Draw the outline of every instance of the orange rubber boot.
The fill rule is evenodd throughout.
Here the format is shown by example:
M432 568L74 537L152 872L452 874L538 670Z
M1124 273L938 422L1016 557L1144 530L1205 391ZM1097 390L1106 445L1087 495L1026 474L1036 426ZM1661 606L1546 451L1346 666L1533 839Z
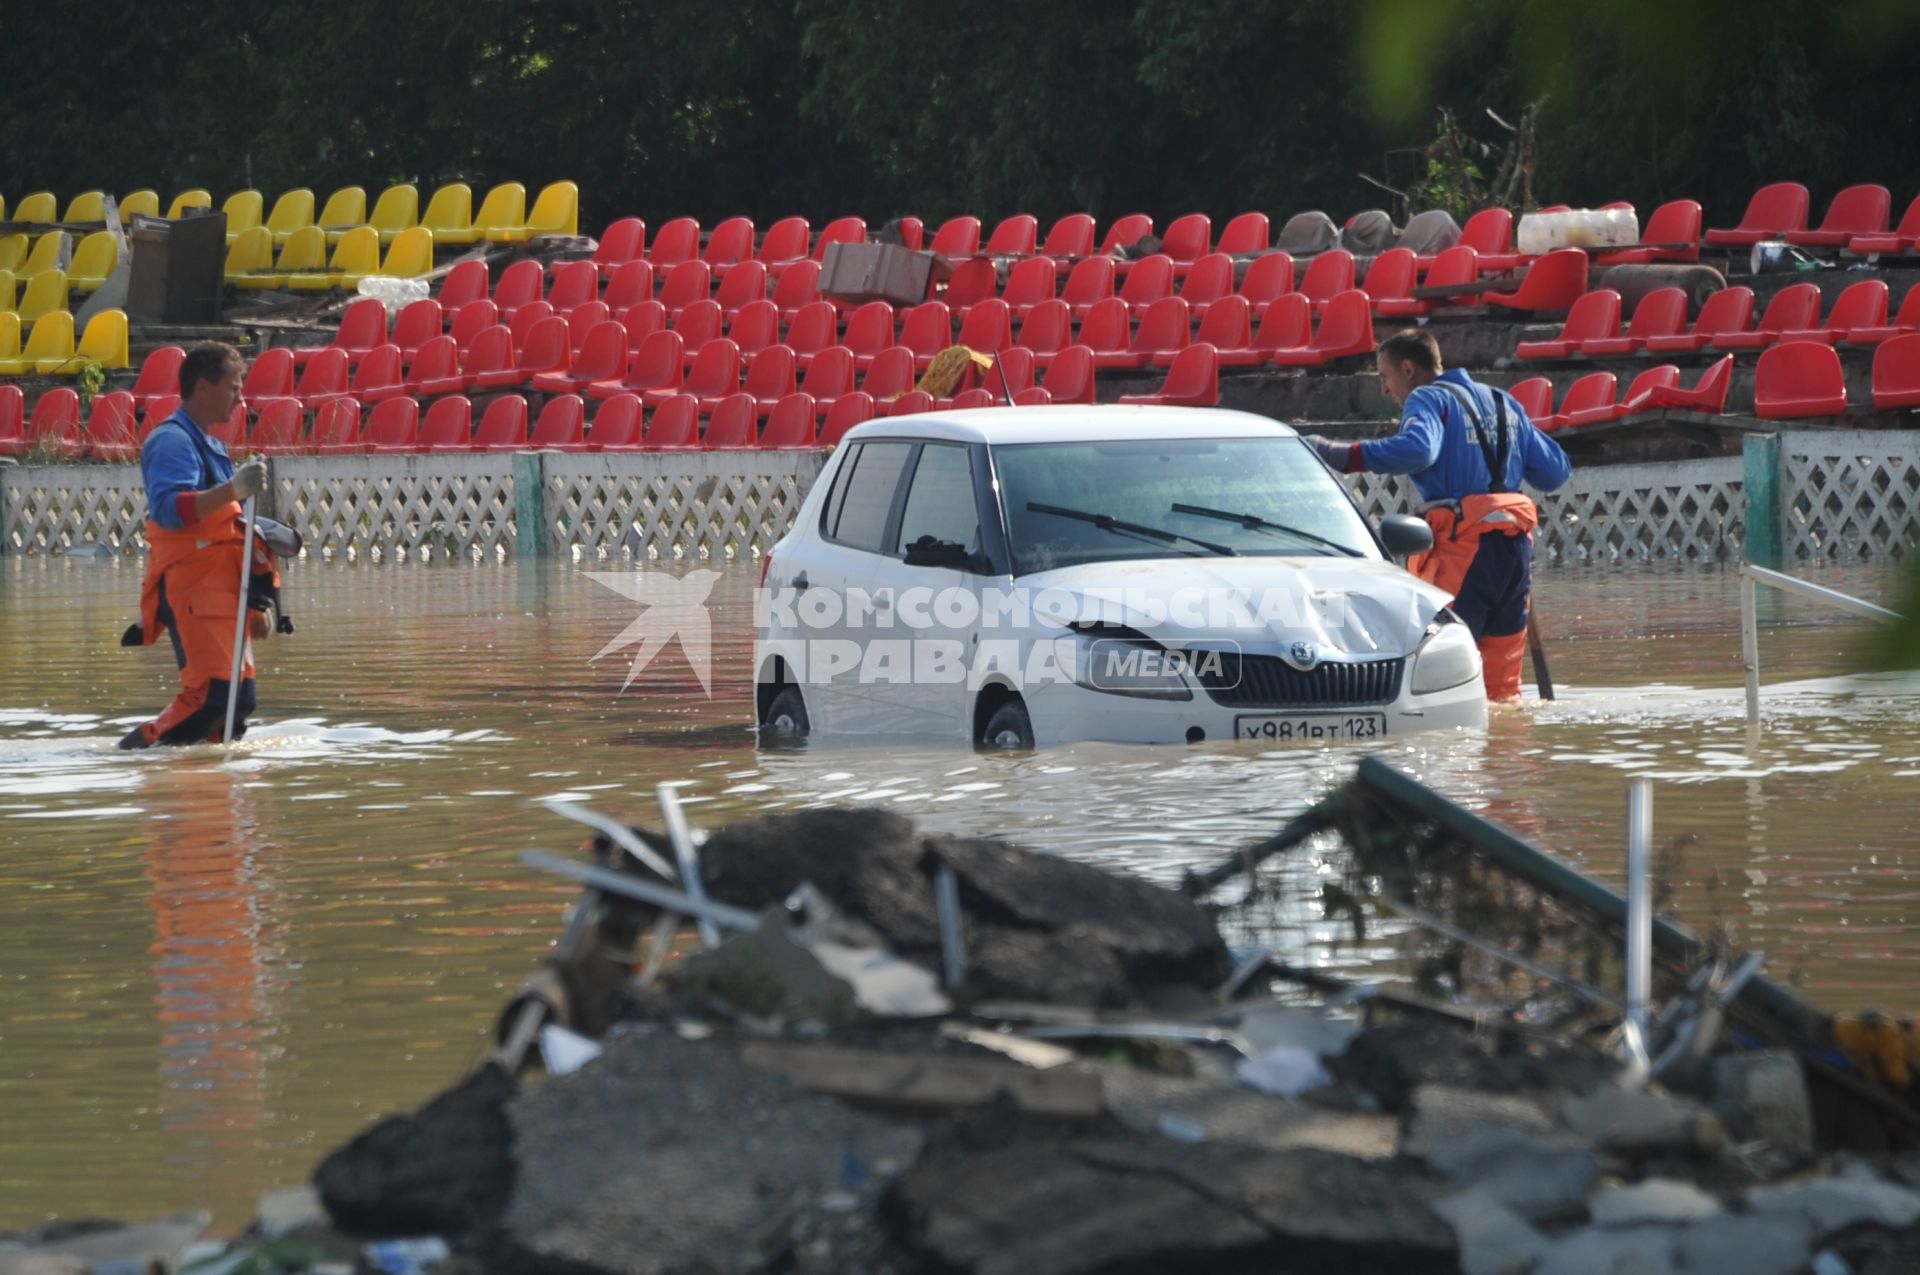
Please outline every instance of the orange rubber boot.
M1521 699L1521 674L1526 645L1525 630L1511 635L1481 637L1478 646L1483 664L1483 675L1488 701L1496 703L1519 703Z

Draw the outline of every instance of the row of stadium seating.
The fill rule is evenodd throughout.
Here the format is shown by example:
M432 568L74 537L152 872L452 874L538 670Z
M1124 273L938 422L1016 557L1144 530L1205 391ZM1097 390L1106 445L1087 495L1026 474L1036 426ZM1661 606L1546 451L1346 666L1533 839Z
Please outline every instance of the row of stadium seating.
M28 375L76 378L86 363L97 363L110 370L130 367L129 328L126 312L111 308L92 315L76 343L74 315L66 309L48 312L34 322L27 340L22 344L20 315L0 312L0 378Z
M1621 326L1621 296L1608 288L1586 293L1575 302L1555 339L1519 343L1515 354L1522 359L1568 359L1725 350L1756 350L1785 341L1810 340L1853 346L1874 345L1920 329L1920 284L1911 285L1891 319L1889 286L1881 280L1861 280L1846 287L1822 319L1822 290L1811 282L1794 283L1776 293L1755 324L1756 297L1750 288L1735 285L1709 295L1690 325L1687 293L1677 288L1661 288L1642 298L1625 330Z

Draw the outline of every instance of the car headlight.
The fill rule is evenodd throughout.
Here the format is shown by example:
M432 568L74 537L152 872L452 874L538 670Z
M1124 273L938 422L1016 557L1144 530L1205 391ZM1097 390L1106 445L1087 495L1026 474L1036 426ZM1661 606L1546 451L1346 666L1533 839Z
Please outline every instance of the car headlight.
M1193 695L1182 673L1192 667L1189 655L1152 643L1122 638L1080 636L1075 644L1074 681L1084 688L1110 694L1162 700L1190 700Z
M1411 678L1411 692L1417 695L1429 694L1453 688L1481 676L1481 662L1477 647L1466 625L1457 621L1437 620L1428 626L1426 637L1414 654Z

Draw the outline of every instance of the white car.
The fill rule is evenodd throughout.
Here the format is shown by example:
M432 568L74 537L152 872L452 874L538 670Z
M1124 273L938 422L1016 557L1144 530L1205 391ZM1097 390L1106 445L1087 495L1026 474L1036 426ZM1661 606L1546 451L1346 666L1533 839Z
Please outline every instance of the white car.
M1136 742L1374 740L1422 729L1484 726L1487 710L1477 646L1443 594L1391 560L1432 546L1424 520L1391 515L1373 532L1340 482L1289 427L1251 414L1209 409L1050 406L936 413L877 420L850 431L805 499L792 529L764 559L756 638L757 715L763 736L913 736L995 747L1026 747L1081 740Z

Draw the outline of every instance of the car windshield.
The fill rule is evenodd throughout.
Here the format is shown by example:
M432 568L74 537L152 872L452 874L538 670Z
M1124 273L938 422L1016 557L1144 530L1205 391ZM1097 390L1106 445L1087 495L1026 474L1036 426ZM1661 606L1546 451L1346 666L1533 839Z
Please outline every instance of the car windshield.
M1030 505L1065 508L1214 542L1242 555L1379 556L1378 549L1344 491L1299 438L1280 436L1269 438L1182 438L999 445L993 451L1017 576L1090 562L1189 555L1192 548L1119 533L1087 521L1036 511Z

